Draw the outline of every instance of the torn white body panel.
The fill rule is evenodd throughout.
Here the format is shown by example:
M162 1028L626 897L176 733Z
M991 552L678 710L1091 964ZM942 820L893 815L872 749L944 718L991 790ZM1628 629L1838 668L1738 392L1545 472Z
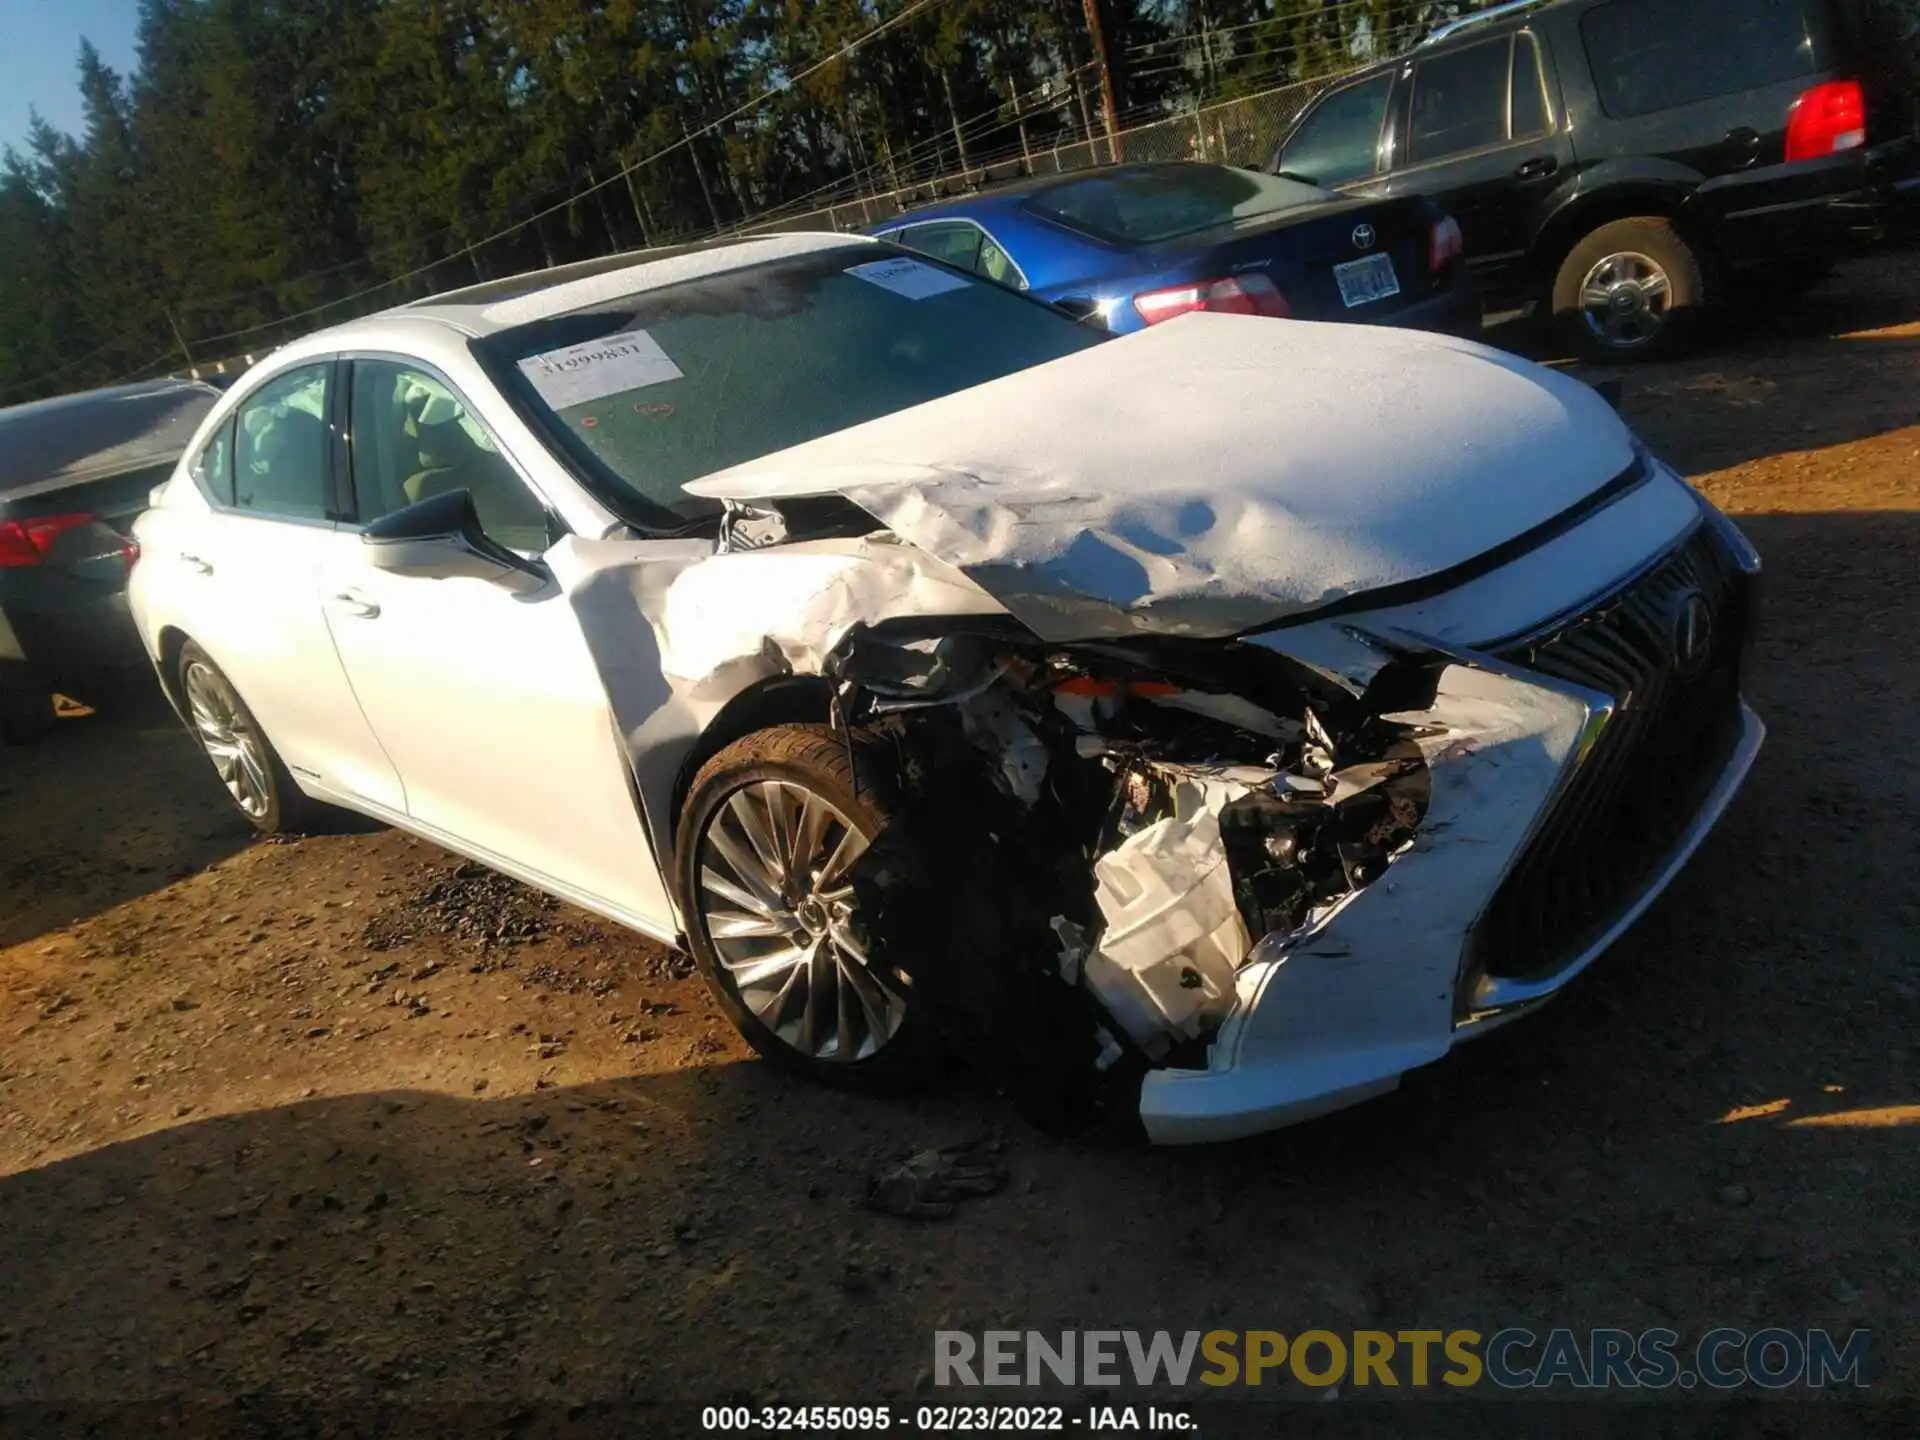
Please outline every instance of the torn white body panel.
M854 625L905 615L1004 614L999 604L946 565L909 547L885 540L816 541L759 551L717 553L711 540L590 540L568 536L545 556L575 615L608 697L612 721L633 773L654 855L672 855L675 785L699 737L727 704L755 685L787 674L816 675L824 659ZM671 931L678 925L670 893L662 886L653 921Z
M1411 332L1197 314L724 470L686 487L698 495L743 501L835 492L855 501L911 543L959 568L1047 640L1147 631L1213 636L1232 634L1378 588L1435 576L1554 519L1625 471L1635 460L1630 434L1602 398L1579 382L1475 344Z
M717 554L675 576L662 594L656 614L662 662L669 679L699 696L734 693L751 680L782 673L814 673L853 626L906 616L1000 615L1003 607L953 568L917 550L883 539L811 541L761 550Z

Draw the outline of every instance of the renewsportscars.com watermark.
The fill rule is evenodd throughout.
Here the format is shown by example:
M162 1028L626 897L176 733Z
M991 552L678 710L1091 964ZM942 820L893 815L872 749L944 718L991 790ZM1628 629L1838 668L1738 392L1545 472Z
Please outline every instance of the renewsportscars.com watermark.
M1823 1329L1712 1329L1689 1343L1674 1329L1551 1329L1542 1333L1511 1326L1488 1334L1474 1330L1309 1330L1290 1335L1270 1330L1156 1331L935 1331L932 1373L935 1387L1109 1386L1204 1386L1222 1390L1293 1384L1318 1389L1489 1387L1504 1390L1578 1389L1775 1390L1869 1385L1872 1332L1857 1329L1841 1337Z

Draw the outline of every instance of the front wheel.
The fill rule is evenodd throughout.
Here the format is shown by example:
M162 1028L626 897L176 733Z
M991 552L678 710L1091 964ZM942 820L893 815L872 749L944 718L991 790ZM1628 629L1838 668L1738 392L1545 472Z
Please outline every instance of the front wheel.
M1668 357L1680 352L1691 339L1707 300L1704 264L1698 254L1665 217L1634 217L1600 226L1573 247L1558 269L1552 292L1552 317L1564 336L1583 358L1602 363L1620 363Z
M186 642L178 659L179 688L186 705L190 726L236 808L262 834L280 834L310 829L322 812L320 807L297 788L281 759L227 677L196 643Z
M935 1051L909 971L868 932L855 891L855 867L892 821L892 803L878 773L856 772L847 744L827 726L788 725L757 732L727 747L706 763L692 785L676 843L676 878L695 964L739 1031L761 1055L786 1069L838 1086L876 1092L897 1090L924 1074Z

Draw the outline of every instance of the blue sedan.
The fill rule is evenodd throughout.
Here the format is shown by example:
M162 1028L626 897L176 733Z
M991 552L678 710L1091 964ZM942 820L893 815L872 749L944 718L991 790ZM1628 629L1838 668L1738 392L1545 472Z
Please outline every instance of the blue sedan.
M1479 296L1463 265L1459 225L1421 197L1383 201L1343 197L1289 178L1215 165L1180 163L1110 166L1023 181L912 210L868 232L1014 287L1124 334L1196 310L1399 325L1476 336L1482 319Z

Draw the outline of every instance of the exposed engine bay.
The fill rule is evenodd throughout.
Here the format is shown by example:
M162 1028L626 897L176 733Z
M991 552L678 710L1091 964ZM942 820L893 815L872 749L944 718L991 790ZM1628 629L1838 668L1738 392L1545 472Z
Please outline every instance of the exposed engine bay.
M1207 1046L1236 1004L1236 976L1259 939L1309 936L1411 848L1431 791L1415 728L1383 714L1424 709L1417 668L1389 670L1364 697L1334 688L1268 650L1161 640L1053 647L989 620L931 635L925 621L856 628L823 667L835 687L835 722L877 783L897 785L896 819L853 877L872 941L959 1049L1001 1077L1034 1120L1062 1127L1087 1121L1150 1067L1204 1065Z

